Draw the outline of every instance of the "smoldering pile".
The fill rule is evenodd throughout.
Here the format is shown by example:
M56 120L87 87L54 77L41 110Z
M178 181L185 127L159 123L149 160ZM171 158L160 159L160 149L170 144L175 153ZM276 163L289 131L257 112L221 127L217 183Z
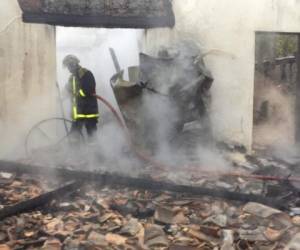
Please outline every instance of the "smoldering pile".
M4 172L5 164L1 163L0 180L1 200L0 219L0 249L116 249L250 249L299 249L300 220L298 187L290 188L289 177L283 182L246 179L245 177L229 176L216 179L210 181L206 178L194 180L197 185L220 187L229 189L242 190L241 194L248 192L262 195L266 199L275 200L281 197L280 204L287 207L281 211L276 207L253 201L247 202L231 201L225 198L174 192L164 190L142 189L134 188L135 183L126 187L119 185L121 181L111 183L111 186L104 186L104 182L91 182L92 178L84 185L65 184L66 179L60 181L66 185L51 192L55 195L49 196L48 192L58 185L56 178L55 182L46 179L42 176L34 174ZM287 163L282 159L275 159L270 157L250 156L234 150L228 154L238 169L246 169L254 175L269 173L271 167L273 175L287 174L299 165L299 158L294 162ZM13 208L20 208L20 204L27 205L35 199L42 203L35 204L34 208L18 213ZM5 215L4 211L11 211L10 216ZM41 201L40 197L48 197Z
M129 73L129 82L123 79L123 71L117 74L112 77L112 84L116 98L127 125L130 131L135 144L149 151L154 155L164 159L170 154L172 158L180 153L183 155L195 155L195 149L200 145L204 145L208 148L212 141L211 125L209 119L209 111L210 97L209 90L213 82L213 78L205 66L200 50L195 44L184 41L171 48L162 48L155 57L140 53L140 67L131 67L128 69Z

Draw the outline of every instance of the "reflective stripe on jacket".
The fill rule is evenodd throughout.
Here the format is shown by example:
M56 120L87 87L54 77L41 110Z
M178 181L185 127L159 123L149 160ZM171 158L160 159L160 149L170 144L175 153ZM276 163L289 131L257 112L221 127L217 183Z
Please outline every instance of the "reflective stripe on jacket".
M94 95L95 91L95 85L96 85L94 77L91 72L81 67L77 75L72 75L70 79L71 90L72 94L72 119L75 120L86 118L86 119L93 118L98 118L99 116L97 100Z

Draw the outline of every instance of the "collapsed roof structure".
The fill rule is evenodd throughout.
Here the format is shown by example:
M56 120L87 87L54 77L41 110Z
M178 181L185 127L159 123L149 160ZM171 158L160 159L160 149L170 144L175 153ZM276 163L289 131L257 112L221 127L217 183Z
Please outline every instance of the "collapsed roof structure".
M0 249L21 249L45 246L41 249L56 248L73 249L79 246L94 249L136 249L140 247L163 247L171 249L284 249L299 249L300 234L299 189L293 182L299 182L299 177L291 175L299 173L298 152L296 162L289 162L271 157L259 157L237 152L236 146L224 144L236 172L228 172L215 176L205 176L205 170L217 171L212 164L202 166L183 166L185 173L173 168L164 179L165 172L146 166L142 174L149 178L130 180L122 176L104 173L69 171L68 169L56 170L54 178L57 182L58 173L62 172L70 179L85 179L88 185L93 181L100 185L111 184L106 188L87 187L78 190L77 182L52 190L54 184L45 186L46 180L38 176L31 177L38 173L41 167L35 168L30 165L32 176L28 176L25 165L19 165L20 171L7 162L0 162L1 209L0 215L6 214L7 218L1 220ZM259 21L264 10L240 11L249 9L248 3L236 3L236 7L224 12L224 2L216 1L205 2L196 0L194 6L190 5L190 15L206 21L205 25L178 19L184 28L178 36L190 34L208 47L213 45L226 52L235 51L236 55L219 57L210 61L217 91L225 97L226 101L220 101L215 106L215 111L221 119L215 121L228 137L236 134L240 141L250 145L251 122L252 110L252 92L250 73L253 74L253 44L244 42L254 38L255 29L294 31L299 29L291 23L293 11L288 11L289 18L283 18L286 9L272 1L273 7L270 11L268 2L256 6L265 6L271 14L264 17L282 16L281 20L272 17L267 25L255 20L255 12ZM24 22L69 26L94 27L134 27L139 28L172 27L175 21L170 1L166 0L105 0L19 0L23 13ZM193 100L184 97L196 95L195 88L202 90L201 86L209 88L209 83L212 79L203 68L187 67L193 71L182 74L196 81L189 81L184 88L176 82L165 93L159 86L156 76L172 72L178 56L168 57L166 50L157 57L152 57L142 54L141 66L144 76L142 90L135 81L134 89L149 97L156 96L164 102L167 94L174 96L183 103L181 113L186 116L187 122L196 121L202 117L202 111L195 108ZM12 58L17 58L15 51L4 52L2 57L10 64ZM8 42L17 41L23 44L24 40L19 37L7 36ZM209 10L199 18L200 14L196 11L209 8L212 3L213 16ZM123 85L114 90L136 95L136 91L127 91ZM232 197L241 197L243 202L233 202L228 200L228 194ZM46 165L47 174L41 171L43 176L49 178L53 169ZM28 207L21 213L15 211L24 203ZM171 181L187 183L194 186L174 185ZM27 58L23 63L30 66L33 72L38 70L30 64ZM21 54L30 54L26 48L20 47ZM42 44L41 52L45 52L45 45L38 39L37 44ZM237 24L242 24L242 32L237 32ZM162 108L153 102L150 106L157 109ZM195 62L194 57L187 57L187 62ZM81 162L80 169L86 169L87 164ZM196 196L189 190L200 190ZM237 22L238 12L242 22ZM32 35L25 30L27 38ZM289 6L296 10L296 4ZM177 82L185 83L185 78ZM130 114L124 119L130 120ZM164 8L155 9L159 5ZM123 105L123 113L127 107ZM208 34L207 29L213 30Z

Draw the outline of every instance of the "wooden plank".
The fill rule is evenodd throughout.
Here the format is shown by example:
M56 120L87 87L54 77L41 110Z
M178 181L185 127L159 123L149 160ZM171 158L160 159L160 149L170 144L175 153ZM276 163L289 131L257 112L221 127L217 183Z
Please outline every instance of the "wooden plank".
M118 60L114 49L113 48L109 48L109 51L113 61L115 67L116 73L121 73L121 68Z
M22 213L31 211L39 207L45 206L47 204L52 200L56 198L61 197L69 193L73 192L80 186L80 182L71 182L59 188L49 192L40 195L34 198L18 203L14 205L8 206L0 210L0 220L4 219L4 218Z

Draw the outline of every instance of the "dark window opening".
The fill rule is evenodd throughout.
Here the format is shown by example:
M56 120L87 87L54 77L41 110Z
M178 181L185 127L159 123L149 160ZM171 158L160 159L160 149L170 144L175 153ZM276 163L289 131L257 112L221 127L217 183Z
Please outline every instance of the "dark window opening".
M294 144L297 140L300 126L297 121L300 110L296 108L299 98L296 97L299 95L299 53L300 35L288 33L272 33L260 32L256 33L255 56L255 71L254 94L254 108L253 144L254 148L267 149L281 145L289 145Z

